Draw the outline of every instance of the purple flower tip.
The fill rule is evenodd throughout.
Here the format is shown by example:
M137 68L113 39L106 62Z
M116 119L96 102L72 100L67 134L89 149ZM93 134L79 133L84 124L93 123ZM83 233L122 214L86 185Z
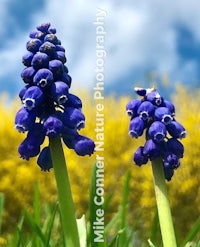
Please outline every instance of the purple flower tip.
M137 118L133 118L130 123L129 130L129 135L133 137L137 138L142 135L145 127L144 121L139 117L135 117Z
M144 155L143 151L144 147L141 146L135 151L133 159L136 165L140 166L147 163L148 161L148 156Z
M81 156L89 155L89 156L93 154L94 152L95 146L94 142L90 139L86 137L82 136L78 136L78 138L76 138L75 142L74 149L77 154Z

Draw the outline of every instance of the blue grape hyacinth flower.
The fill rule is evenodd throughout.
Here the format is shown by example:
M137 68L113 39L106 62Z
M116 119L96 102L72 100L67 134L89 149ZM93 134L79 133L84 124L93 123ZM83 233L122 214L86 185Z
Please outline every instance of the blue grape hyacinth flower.
M135 91L142 99L133 99L127 103L126 107L126 111L130 119L129 131L129 135L134 138L137 138L145 133L146 142L145 142L144 146L140 146L134 153L133 160L136 165L140 166L146 164L149 160L151 161L155 159L161 157L163 164L163 168L166 180L170 181L175 171L180 165L180 158L183 158L184 152L184 147L182 143L178 140L186 137L186 131L184 127L180 123L176 121L175 116L175 108L172 102L166 100L158 93L154 87L146 89L136 87Z
M27 132L26 138L20 145L18 149L21 158L28 160L30 158L38 155L38 164L44 172L52 167L52 161L49 146L41 148L46 136L50 138L54 138L58 137L62 138L67 147L73 148L77 154L82 156L93 154L95 146L94 142L90 139L79 134L78 131L85 126L85 117L81 110L82 108L82 103L79 97L69 92L72 80L67 68L66 63L65 49L56 35L56 29L52 28L49 22L39 25L35 30L30 33L29 40L26 44L27 52L22 57L22 62L25 67L21 73L21 78L25 84L18 94L20 98L23 106L16 114L15 121L15 128L20 132Z

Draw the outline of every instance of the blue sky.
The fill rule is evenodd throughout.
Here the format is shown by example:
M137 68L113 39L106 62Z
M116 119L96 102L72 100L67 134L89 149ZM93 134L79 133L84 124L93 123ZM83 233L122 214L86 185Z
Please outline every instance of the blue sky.
M70 74L76 87L85 87L92 88L94 85L96 56L95 55L95 27L94 23L98 6L108 12L105 18L105 27L106 31L105 40L105 45L107 53L105 60L105 86L106 90L118 93L128 93L134 84L143 86L155 80L159 83L167 74L169 86L173 87L175 82L181 82L190 86L198 86L200 81L200 2L197 0L170 0L166 1L158 0L133 0L121 1L108 0L96 1L90 0L86 1L80 0L69 1L63 0L27 0L22 2L21 0L1 0L0 17L0 31L1 35L0 46L0 92L6 91L13 95L23 86L20 75L22 69L21 58L25 51L25 46L30 31L43 22L51 22L52 26L57 29L57 35L66 49Z

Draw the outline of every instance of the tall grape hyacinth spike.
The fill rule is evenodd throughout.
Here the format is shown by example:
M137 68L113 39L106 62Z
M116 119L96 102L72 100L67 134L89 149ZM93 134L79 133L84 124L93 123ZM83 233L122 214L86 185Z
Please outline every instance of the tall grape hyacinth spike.
M91 155L94 151L95 143L87 137L81 135L77 132L85 126L85 117L81 111L82 103L80 99L75 95L69 92L72 79L68 73L68 69L66 65L66 61L65 50L60 41L56 35L56 29L50 27L50 23L44 23L37 27L37 30L31 32L26 47L27 51L22 58L22 62L25 67L21 73L21 77L24 83L24 86L19 93L22 104L21 109L16 113L15 122L15 128L20 132L27 132L26 138L20 145L18 149L21 158L28 160L30 158L38 155L37 163L43 171L47 171L52 167L52 163L49 146L45 147L41 150L41 146L47 136L51 138L61 137L68 148L74 149L77 154L82 156L87 155Z
M182 158L184 153L184 149L183 144L178 140L186 137L186 130L180 123L175 120L175 109L174 105L170 102L166 100L157 92L155 88L150 88L148 89L135 87L135 93L141 97L141 99L134 99L127 103L126 107L126 111L129 117L130 115L129 135L132 137L137 138L145 133L146 141L145 145L139 147L135 152L133 158L136 165L140 166L147 163L149 159L151 161L161 157L165 178L166 180L170 181L173 175L175 170L180 166L180 158Z

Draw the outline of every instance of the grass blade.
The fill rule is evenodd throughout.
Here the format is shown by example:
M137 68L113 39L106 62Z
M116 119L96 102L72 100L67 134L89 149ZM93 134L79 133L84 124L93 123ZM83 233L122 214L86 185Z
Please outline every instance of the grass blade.
M25 219L28 224L31 228L33 232L36 236L36 237L40 237L39 238L42 242L45 247L47 241L45 235L43 234L41 229L32 217L26 210L24 213Z
M192 228L187 235L183 241L181 245L181 247L184 247L187 243L188 242L192 241L194 239L198 232L200 232L200 217L195 223Z
M0 234L1 232L2 225L3 215L4 201L5 199L4 194L0 193Z
M55 218L56 214L58 210L58 203L56 203L56 204L53 211L52 216L49 222L49 224L47 224L47 234L46 243L46 247L50 246L50 240L52 231Z
M125 177L125 181L124 182L122 198L121 209L121 218L120 216L121 221L120 225L120 229L123 230L123 231L120 236L119 241L119 246L122 247L123 247L126 240L126 236L127 232L126 227L127 229L126 221L127 223L127 207L128 201L129 187L129 183L131 176L130 172L128 172Z

